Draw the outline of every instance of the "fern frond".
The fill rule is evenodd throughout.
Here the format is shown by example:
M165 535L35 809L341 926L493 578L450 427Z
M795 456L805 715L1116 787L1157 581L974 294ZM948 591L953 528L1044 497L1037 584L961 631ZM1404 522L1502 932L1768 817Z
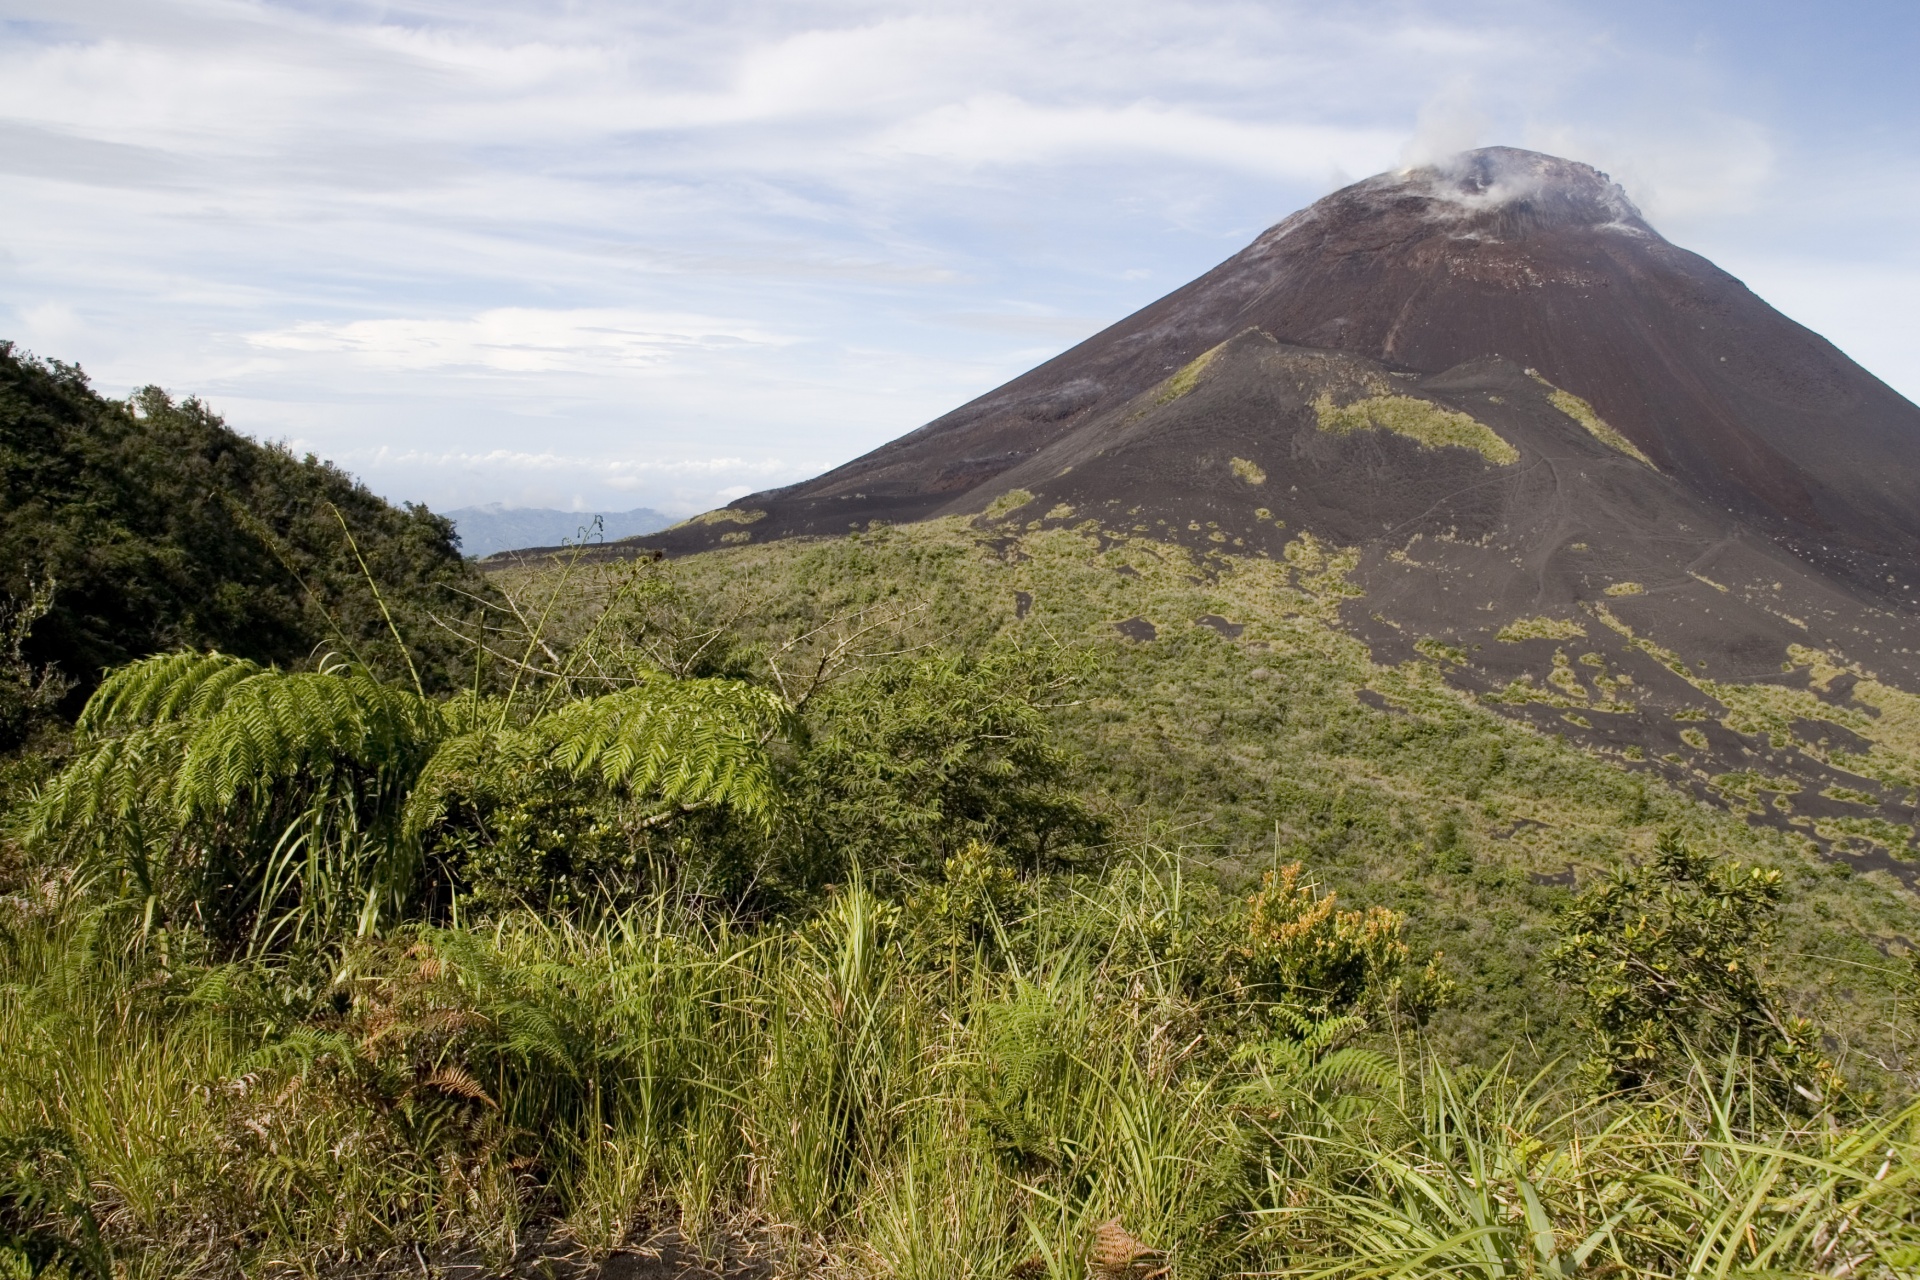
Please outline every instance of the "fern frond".
M410 692L389 688L364 675L297 673L243 683L232 691L217 714L197 726L187 745L180 771L176 801L182 818L220 814L244 794L255 794L300 775L322 777L345 765L368 770L409 771L443 734L443 722L436 705Z
M1330 1053L1316 1061L1302 1076L1301 1083L1310 1088L1337 1085L1384 1091L1401 1076L1398 1064L1379 1052L1359 1047L1346 1047Z
M771 810L777 798L765 741L786 727L792 713L783 700L769 691L734 680L701 679L680 681L663 680L565 706L530 728L551 743L554 761L577 777L595 777L608 788L651 793L670 803L720 803L754 816Z
M402 831L408 839L417 839L445 818L449 801L456 795L473 795L486 789L488 773L503 763L524 762L537 755L544 747L518 731L481 728L459 733L442 742L420 772L404 808Z
M449 733L464 734L486 727L498 726L504 723L505 704L501 698L479 695L469 689L452 695L439 705Z
M497 1105L470 1073L458 1065L445 1065L435 1070L421 1082L421 1087L435 1090L445 1095L478 1102L489 1108L493 1108Z
M574 1046L551 1011L529 1001L515 1001L501 1010L501 1021L506 1032L505 1046L529 1064L544 1064L569 1074L580 1071L582 1064Z
M654 797L670 805L725 804L748 817L766 818L777 807L777 788L764 742L787 726L792 712L778 696L740 681L713 679L678 681L663 679L612 694L567 704L523 729L480 728L445 739L422 770L406 806L403 830L413 840L444 819L453 796L483 794L504 775L546 765L613 790Z
M31 844L72 844L100 827L128 825L144 812L164 812L170 807L178 762L189 728L181 723L161 722L98 743L77 758L53 780L31 805L24 837Z
M120 667L108 675L87 702L76 725L83 737L176 720L200 721L216 713L235 688L266 670L251 661L214 652L201 653L189 651L155 656Z
M303 1074L310 1072L319 1064L330 1061L337 1066L351 1069L359 1064L359 1047L351 1037L341 1032L300 1025L281 1038L263 1046L245 1059L242 1065L250 1069L281 1069Z

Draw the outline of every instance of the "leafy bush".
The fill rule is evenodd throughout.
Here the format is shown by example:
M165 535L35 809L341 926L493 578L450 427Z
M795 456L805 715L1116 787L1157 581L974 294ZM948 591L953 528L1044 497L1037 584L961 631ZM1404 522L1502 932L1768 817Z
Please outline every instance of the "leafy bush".
M1369 1006L1390 1005L1421 1020L1446 1000L1452 985L1436 952L1424 969L1411 972L1411 953L1404 939L1406 915L1377 905L1362 911L1338 911L1336 893L1321 893L1304 878L1302 865L1296 861L1263 876L1260 889L1248 900L1245 925L1246 941L1241 951L1243 985L1255 995L1318 1018Z
M1074 759L1055 741L1044 704L1071 683L1054 656L1009 648L973 658L949 652L899 657L826 687L808 706L812 735L799 759L792 784L795 811L802 815L813 882L842 877L851 865L896 884L901 877L930 876L975 840L995 846L1027 874L1061 864L1101 839L1102 827L1070 784Z
M46 584L32 584L28 600L0 605L0 752L8 751L27 740L56 719L56 710L73 683L50 665L36 666L26 655L26 644L35 624L50 610L53 592Z
M1030 905L1035 885L1021 880L1004 851L974 839L944 862L939 880L919 888L906 901L908 925L919 948L958 959L960 955L989 945L1011 928Z
M1577 989L1585 1006L1579 1022L1593 1040L1590 1070L1606 1088L1635 1088L1688 1075L1694 1061L1736 1055L1759 1066L1767 1082L1822 1104L1841 1084L1831 1064L1817 1050L1817 1034L1809 1022L1783 1015L1758 968L1784 888L1779 871L1721 863L1669 832L1662 835L1650 864L1622 868L1589 889L1571 904L1562 923L1562 941L1548 956L1552 974Z

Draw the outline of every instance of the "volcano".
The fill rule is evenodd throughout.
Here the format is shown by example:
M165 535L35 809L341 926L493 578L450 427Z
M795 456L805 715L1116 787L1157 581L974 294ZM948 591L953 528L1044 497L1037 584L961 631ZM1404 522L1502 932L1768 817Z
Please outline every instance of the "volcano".
M1444 653L1450 679L1544 725L1706 780L1766 759L1799 775L1793 789L1876 797L1880 821L1913 823L1895 793L1920 781L1920 669L1920 409L1708 261L1663 239L1608 176L1583 164L1518 149L1492 148L1352 184L1279 223L1221 266L1015 380L862 457L799 485L752 495L638 544L671 553L957 515L1015 530L1066 524L1099 539L1146 537L1184 543L1203 557L1280 556L1303 535L1360 552L1345 620L1387 661Z
M1717 508L1873 591L1920 568L1920 411L1817 335L1785 317L1704 258L1670 244L1647 224L1619 186L1587 165L1511 148L1486 148L1442 165L1377 176L1339 191L1278 224L1213 271L1017 379L891 443L806 483L743 498L735 508L767 511L767 533L837 532L862 519L909 520L978 510L1007 488L1043 485L1134 400L1224 341L1251 330L1287 347L1363 356L1391 375L1441 376L1474 362L1504 362L1578 398L1659 470Z

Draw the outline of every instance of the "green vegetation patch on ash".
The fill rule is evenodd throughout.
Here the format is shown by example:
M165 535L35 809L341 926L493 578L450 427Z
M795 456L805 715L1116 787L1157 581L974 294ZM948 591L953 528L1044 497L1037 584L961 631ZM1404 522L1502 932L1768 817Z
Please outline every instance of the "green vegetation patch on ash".
M1650 458L1615 428L1606 423L1587 401L1577 395L1555 386L1535 371L1529 370L1529 374L1547 390L1549 400L1556 409L1577 423L1603 444L1651 468L1657 470Z
M728 507L722 507L691 517L674 528L681 528L727 524L749 525L764 519L767 513L763 510L746 510Z
M1033 502L1035 496L1027 489L1013 489L999 495L991 501L983 514L989 520L998 519Z
M1196 357L1166 379L1154 396L1153 402L1156 406L1169 404L1187 395L1195 388L1206 371L1228 344L1222 343Z
M1602 605L1595 614L1725 708L1719 722L1738 733L1764 736L1775 749L1790 747L1831 766L1896 789L1920 786L1920 697L1878 679L1865 668L1826 651L1794 644L1787 649L1786 674L1803 673L1806 685L1713 680L1687 667L1678 655L1640 637ZM1846 739L1863 739L1868 745L1864 752L1828 746L1818 728L1822 723L1845 731ZM1708 718L1704 709L1690 708L1674 713L1676 718ZM1845 697L1836 696L1836 682L1849 676ZM1879 803L1869 793L1855 789L1853 794L1869 797L1866 803Z
M1322 394L1313 404L1319 430L1339 436L1370 429L1383 430L1409 438L1424 448L1458 447L1475 451L1493 465L1506 466L1519 462L1519 452L1489 427L1470 416L1427 400L1405 395L1373 395L1338 406L1330 395Z
M1587 633L1584 626L1576 620L1538 616L1530 618L1519 619L1502 626L1495 639L1504 643L1517 643L1531 639L1543 639L1562 640L1585 637Z

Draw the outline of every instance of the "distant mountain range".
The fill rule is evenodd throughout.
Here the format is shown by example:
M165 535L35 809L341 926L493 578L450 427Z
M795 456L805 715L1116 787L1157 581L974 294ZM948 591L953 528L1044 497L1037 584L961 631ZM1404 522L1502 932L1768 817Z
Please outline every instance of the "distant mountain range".
M511 508L496 503L447 511L443 514L454 521L464 555L478 558L513 549L553 546L577 540L590 530L596 517L602 522L597 536L607 541L655 532L675 523L673 518L653 509L639 508L621 512L596 513L536 508Z

